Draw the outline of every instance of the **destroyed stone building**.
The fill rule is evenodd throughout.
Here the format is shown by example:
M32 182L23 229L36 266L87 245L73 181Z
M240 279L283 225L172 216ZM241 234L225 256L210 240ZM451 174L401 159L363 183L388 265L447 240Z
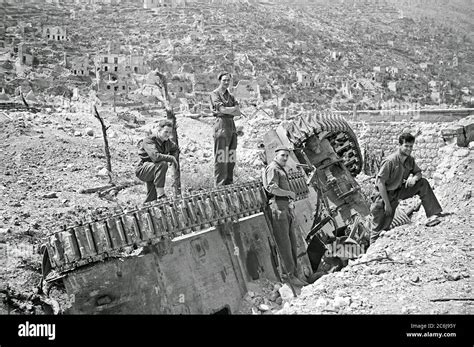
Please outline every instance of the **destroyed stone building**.
M130 69L133 73L138 74L145 74L149 71L145 64L144 57L144 56L140 54L135 50L134 52L129 55L127 64L126 68Z
M260 87L256 79L248 80L240 79L234 87L234 96L240 101L250 102L254 102L261 101L262 97L260 93Z
M77 57L71 58L71 71L74 75L79 76L89 76L90 68L89 62L89 58L88 56L84 56L82 57Z
M313 87L314 85L313 79L310 74L307 73L303 71L297 71L296 73L297 79L297 83L303 87Z
M68 30L64 28L59 26L48 25L44 27L43 28L42 35L44 39L51 40L64 41L68 40L67 31Z
M119 69L121 73L125 70L126 60L126 56L115 53L103 53L98 55L95 60L96 71L104 72L119 73Z
M31 45L27 45L27 44L22 43L18 45L18 56L22 65L26 65L31 66L34 64L38 64L38 60L36 56L34 56Z
M170 81L169 91L171 96L174 98L185 98L187 94L188 95L193 93L193 88L192 77L183 76L177 75L173 75Z

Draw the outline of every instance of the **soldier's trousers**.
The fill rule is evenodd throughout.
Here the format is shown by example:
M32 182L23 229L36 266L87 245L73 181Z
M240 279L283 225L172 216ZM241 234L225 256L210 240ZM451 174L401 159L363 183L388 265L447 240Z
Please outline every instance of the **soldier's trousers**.
M227 185L233 183L233 171L235 166L236 160L237 135L234 131L223 129L216 129L214 135L214 144L215 166L215 176L216 186Z
M273 231L280 255L284 264L284 271L289 275L297 275L297 247L293 217L288 206L289 205L288 201L282 200L271 200L270 207L272 218L272 227Z
M374 224L372 230L371 230L370 243L373 243L379 236L382 230L389 230L391 223L392 223L395 212L400 200L407 199L415 195L419 195L427 217L440 213L442 209L429 183L425 178L421 178L414 186L406 188L404 185L400 188L396 190L387 192L392 209L392 214L387 216L385 213L385 204L380 194L376 198L376 199L371 206L371 212Z
M164 188L165 184L166 173L168 169L168 162L163 161L158 163L148 162L140 163L135 172L136 175L140 180L145 182L147 187L147 194L145 202L157 200L157 193L156 188Z

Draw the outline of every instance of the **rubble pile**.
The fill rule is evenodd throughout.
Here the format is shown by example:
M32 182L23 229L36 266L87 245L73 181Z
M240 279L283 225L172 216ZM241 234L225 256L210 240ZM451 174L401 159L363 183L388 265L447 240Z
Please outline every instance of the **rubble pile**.
M275 314L280 310L283 304L284 300L281 296L293 296L291 289L286 284L284 285L280 283L273 283L265 279L250 282L246 285L248 290L245 295L238 313L236 314L253 314L257 315L262 314Z
M474 142L471 142L468 148L458 147L454 144L443 147L440 151L442 154L442 159L438 166L437 170L433 176L437 189L436 193L441 196L441 199L445 201L446 208L455 210L458 207L467 208L472 205L472 199L474 183L473 174L474 162L472 153L474 148Z

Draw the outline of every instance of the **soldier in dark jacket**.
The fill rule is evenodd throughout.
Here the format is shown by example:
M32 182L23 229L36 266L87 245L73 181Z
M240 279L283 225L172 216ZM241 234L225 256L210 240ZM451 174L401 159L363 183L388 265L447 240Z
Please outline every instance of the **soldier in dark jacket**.
M170 138L174 124L168 120L163 120L158 123L158 128L156 134L145 138L141 142L139 146L139 152L140 162L135 172L137 177L146 183L147 189L147 194L145 202L149 202L166 197L164 190L166 175L169 165L175 165L177 168L177 156L179 152L179 148Z

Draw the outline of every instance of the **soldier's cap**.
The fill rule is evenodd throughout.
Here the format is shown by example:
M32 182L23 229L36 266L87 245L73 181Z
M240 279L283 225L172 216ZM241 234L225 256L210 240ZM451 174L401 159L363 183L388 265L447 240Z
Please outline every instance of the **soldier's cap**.
M280 151L285 151L290 152L290 149L284 146L279 146L275 149L275 153L279 152Z
M230 79L232 76L229 72L221 72L218 76L218 78L219 82L223 76L228 75L229 75Z

